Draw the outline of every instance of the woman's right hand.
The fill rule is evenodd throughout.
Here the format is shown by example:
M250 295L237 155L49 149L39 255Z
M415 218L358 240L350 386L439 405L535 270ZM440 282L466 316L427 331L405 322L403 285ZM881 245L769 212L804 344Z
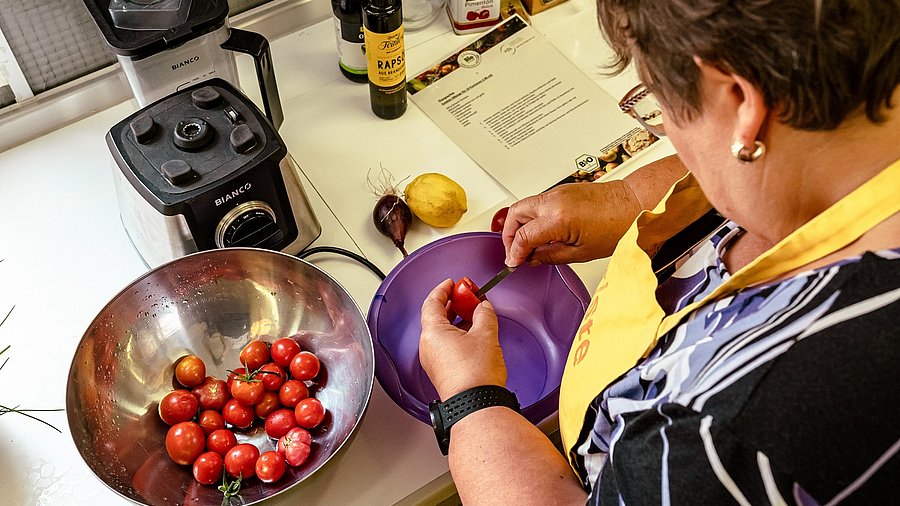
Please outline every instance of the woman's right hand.
M601 183L574 183L561 185L538 195L525 198L511 205L502 232L502 237L506 251L506 265L517 266L527 261L545 264L559 264L588 261L609 256L617 243L640 211L640 204L628 185L619 180Z
M589 261L610 256L619 240L642 210L652 209L673 185L688 172L678 156L670 155L640 167L622 179L599 183L573 183L558 186L541 194L523 199L511 206L502 231L507 266L515 267L528 260L538 263L558 264ZM671 233L675 233L709 210L699 208L687 210L683 222L674 223Z

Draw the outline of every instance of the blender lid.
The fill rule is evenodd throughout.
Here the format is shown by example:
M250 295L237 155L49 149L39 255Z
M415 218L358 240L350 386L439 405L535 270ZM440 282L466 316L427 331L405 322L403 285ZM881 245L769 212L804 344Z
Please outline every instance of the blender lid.
M224 25L229 11L228 0L84 0L85 6L113 52L121 56L140 58L158 53L210 32Z

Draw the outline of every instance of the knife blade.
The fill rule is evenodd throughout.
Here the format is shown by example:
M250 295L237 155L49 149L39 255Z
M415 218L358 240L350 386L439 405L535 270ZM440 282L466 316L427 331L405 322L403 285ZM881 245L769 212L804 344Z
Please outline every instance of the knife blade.
M492 278L477 291L475 295L479 298L481 298L491 289L495 286L506 277L510 274L515 271L517 267L513 267L505 266L499 273Z

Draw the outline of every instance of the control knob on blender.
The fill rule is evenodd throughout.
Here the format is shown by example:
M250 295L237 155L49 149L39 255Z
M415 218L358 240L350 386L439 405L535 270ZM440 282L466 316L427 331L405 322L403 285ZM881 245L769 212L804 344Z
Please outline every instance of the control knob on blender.
M255 134L253 132L247 124L240 124L231 131L230 138L230 142L232 147L236 153L241 154L251 150L257 143Z
M178 186L193 180L197 174L188 162L178 159L175 159L164 162L161 166L161 171L164 177L174 185Z
M207 86L193 91L191 94L191 98L194 105L198 108L208 110L217 107L222 101L222 97L220 93L212 87Z
M146 144L153 138L156 131L156 124L151 116L144 114L139 116L130 122L129 127L136 141L140 144Z
M218 248L243 246L250 247L264 247L283 238L283 234L278 227L274 209L266 202L254 200L239 205L227 213L216 226L215 243Z

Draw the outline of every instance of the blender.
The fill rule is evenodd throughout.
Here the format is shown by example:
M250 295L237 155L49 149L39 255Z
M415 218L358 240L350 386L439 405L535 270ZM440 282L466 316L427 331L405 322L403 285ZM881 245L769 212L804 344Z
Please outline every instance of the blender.
M95 23L119 61L139 107L144 107L177 91L211 78L221 78L239 87L235 53L245 53L253 57L264 109L267 117L277 129L282 122L283 117L268 40L260 34L230 27L227 21L229 7L226 0L83 0Z
M182 89L135 112L112 127L105 137L114 163L114 181L121 219L129 238L146 264L153 267L194 252L228 247L254 247L296 254L311 244L322 232L300 180L300 170L275 128L251 100L224 79L213 78Z

